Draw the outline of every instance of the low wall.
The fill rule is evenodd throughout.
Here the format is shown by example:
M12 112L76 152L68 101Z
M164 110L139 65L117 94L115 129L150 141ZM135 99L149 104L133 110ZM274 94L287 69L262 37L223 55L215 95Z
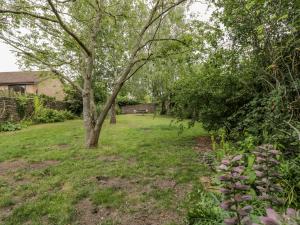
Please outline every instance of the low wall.
M19 112L18 114L17 107L17 103L15 99L14 98L6 97L0 97L0 122L7 121L19 121L20 119Z
M121 106L121 113L124 114L135 114L139 112L140 110L142 111L146 111L146 113L154 113L156 110L156 104L152 103L148 104L143 104L133 105L129 105Z
M25 106L23 106L23 112L20 112L19 106L17 100L17 98L13 97L0 97L0 122L8 121L12 121L16 122L21 120L24 115L32 115L34 111L34 103L33 99L28 99L28 100ZM59 110L63 110L67 109L67 103L65 102L48 100L44 102L44 106L48 108Z

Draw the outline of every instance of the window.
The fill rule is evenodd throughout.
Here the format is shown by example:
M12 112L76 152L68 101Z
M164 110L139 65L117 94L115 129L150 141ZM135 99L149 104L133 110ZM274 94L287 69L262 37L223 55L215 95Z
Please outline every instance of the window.
M26 86L24 85L9 85L8 87L9 91L18 92L24 94L26 89Z

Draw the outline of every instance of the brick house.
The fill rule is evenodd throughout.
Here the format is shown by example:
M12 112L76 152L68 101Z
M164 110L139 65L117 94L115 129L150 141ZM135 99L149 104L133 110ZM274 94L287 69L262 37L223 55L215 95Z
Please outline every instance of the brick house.
M24 72L0 72L0 91L4 91L11 92L11 91L16 92L28 94L37 94L39 95L43 94L47 96L53 97L60 101L64 100L65 94L63 90L63 84L58 78L53 76L50 72L36 71L33 72L29 71Z

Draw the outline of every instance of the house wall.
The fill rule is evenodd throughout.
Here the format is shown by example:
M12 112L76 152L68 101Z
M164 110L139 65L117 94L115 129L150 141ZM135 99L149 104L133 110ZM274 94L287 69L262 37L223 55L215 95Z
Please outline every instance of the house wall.
M119 107L121 108L121 113L124 114L136 114L138 110L146 110L148 114L149 113L154 113L156 110L156 105L153 103L149 103L151 104L146 104L130 105L123 106Z
M6 85L0 85L0 91L7 91L8 90L8 86Z
M37 86L35 85L26 85L26 90L24 91L28 94L36 94L37 92Z
M60 80L56 79L49 78L40 82L37 86L38 94L43 94L49 96L57 98L55 99L60 101L64 100L65 94L63 90L63 85Z
M32 85L26 84L26 86L25 84L26 88L25 92L29 94L36 94L37 88L37 86L36 85ZM0 85L0 91L8 91L8 85Z

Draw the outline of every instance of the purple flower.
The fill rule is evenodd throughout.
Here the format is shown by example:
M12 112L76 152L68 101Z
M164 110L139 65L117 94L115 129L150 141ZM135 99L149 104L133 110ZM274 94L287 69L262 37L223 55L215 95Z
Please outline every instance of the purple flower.
M257 177L263 177L264 173L260 171L256 170L255 173Z
M280 155L282 153L276 150L269 150L270 153L274 155Z
M279 214L278 216L277 212L270 208L266 209L267 216L270 218L275 219L273 220L278 220L279 218Z
M239 179L242 180L247 180L249 178L246 176L240 176Z
M228 168L226 165L222 164L219 166L220 171L221 170L227 170Z
M243 155L238 155L234 157L231 161L233 162L240 161L243 157Z
M224 223L227 225L234 225L238 224L238 218L236 217L232 217L234 218L229 218L224 220Z
M230 194L231 192L231 190L225 188L221 188L220 191L221 193L226 194Z
M238 182L239 183L237 183L233 186L238 190L249 190L250 187L247 185L242 184Z
M277 221L269 217L261 217L261 222L265 225L279 225L281 224Z
M287 216L291 217L295 217L297 213L296 210L292 209L293 208L288 208L286 212Z
M230 162L229 160L222 160L222 164L223 164L227 166L231 163Z
M253 206L248 205L244 207L241 209L248 213L250 213L253 208L251 207Z
M221 181L230 181L231 179L231 177L224 175L222 176L220 176L219 179Z
M239 173L240 174L244 172L245 167L241 166L240 166L233 168L233 171Z
M252 196L248 195L243 195L242 198L243 202L244 201L252 200Z
M222 202L220 206L222 209L226 210L230 209L230 208L233 204L233 202L229 200Z
M270 162L276 165L279 165L279 162L275 159L272 158L268 160L270 161Z

